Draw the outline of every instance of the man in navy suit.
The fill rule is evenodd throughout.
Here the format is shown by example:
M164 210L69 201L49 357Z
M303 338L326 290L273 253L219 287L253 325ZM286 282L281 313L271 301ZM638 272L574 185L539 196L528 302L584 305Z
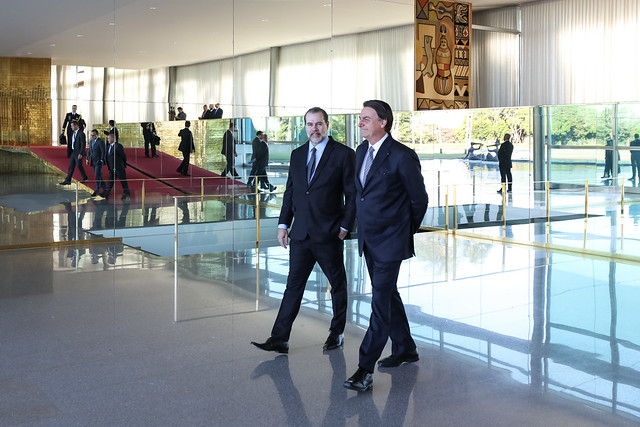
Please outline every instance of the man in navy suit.
M215 107L212 111L212 117L213 119L222 118L223 113L223 109L220 108L220 104L216 102Z
M333 312L329 335L323 348L329 350L341 347L346 320L347 302L346 275L343 260L343 241L353 228L355 216L355 188L354 177L355 155L352 149L333 140L328 134L328 114L322 109L314 106L305 115L305 126L309 141L292 152L288 177L279 219L278 240L285 250L290 237L290 265L286 288L270 337L263 343L251 342L256 346L266 351L288 353L288 341L293 323L299 311L306 283L317 261L330 282Z
M86 149L86 137L84 133L80 128L79 122L74 120L71 124L72 130L71 136L67 145L71 148L71 152L68 171L67 175L64 181L59 183L61 185L70 185L72 177L76 167L77 166L81 173L83 183L88 180L88 178L83 166L82 158L84 157Z
M418 229L426 212L428 201L419 159L414 151L393 139L389 133L393 122L393 112L385 101L371 100L364 102L360 117L359 127L365 140L356 150L356 210L359 253L364 255L371 282L372 294L370 325L360 346L358 369L343 385L348 388L363 392L373 386L372 373L388 339L392 340L392 355L378 361L378 366L385 368L419 360L415 342L412 338L404 306L397 289L397 279L402 261L414 255L413 235Z
M102 171L106 154L106 149L104 141L98 137L98 131L94 129L90 133L91 138L90 140L88 152L86 160L87 165L89 165L93 167L95 183L94 191L90 197L94 197L98 194L100 190L105 191L106 189L106 185L103 180L102 175Z
M109 179L107 185L107 187L101 195L101 196L107 200L115 183L116 178L120 180L123 191L123 195L121 199L124 201L129 201L130 195L125 168L127 159L123 146L115 141L115 134L111 132L108 136L108 145L106 159L109 172Z

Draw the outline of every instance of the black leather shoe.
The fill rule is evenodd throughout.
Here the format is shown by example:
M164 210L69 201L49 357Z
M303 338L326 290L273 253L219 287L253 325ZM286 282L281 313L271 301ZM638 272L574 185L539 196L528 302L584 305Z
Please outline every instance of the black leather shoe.
M326 340L323 346L324 351L325 350L332 350L343 346L344 342L344 338L343 334L337 334L331 333Z
M412 350L414 351L407 352L397 356L392 355L388 357L381 359L378 363L378 367L381 368L395 367L399 366L403 363L408 363L415 362L419 360L419 356L416 350Z
M282 353L287 354L289 350L288 342L270 337L263 343L251 342L251 344L265 351L274 351L278 353Z
M373 387L373 383L372 374L360 368L358 368L356 372L349 378L343 383L344 387L354 390L359 391L367 391Z
M130 196L128 194L124 194L121 198L122 201L128 201L130 200Z
M91 197L96 197L98 195L98 191L97 190L95 191L91 194Z
M68 181L62 181L64 182L60 182L59 185L69 185L72 183Z

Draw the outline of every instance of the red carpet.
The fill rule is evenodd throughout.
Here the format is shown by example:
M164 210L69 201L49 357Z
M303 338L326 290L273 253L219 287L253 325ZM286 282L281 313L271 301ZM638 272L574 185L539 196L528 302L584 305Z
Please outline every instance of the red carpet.
M189 169L190 177L185 177L175 171L182 160L158 151L159 158L145 158L143 148L125 148L128 166L126 172L132 199L141 199L143 183L144 181L145 197L154 195L161 196L176 196L194 194L201 194L201 186L204 185L204 195L219 194L243 194L248 192L246 185L239 181L221 178L218 174L190 165ZM48 147L31 147L32 152L64 173L68 170L69 160L66 155L66 147ZM84 168L90 180L85 185L93 190L94 184L93 168L84 164ZM77 167L72 178L80 181L82 177ZM106 165L103 170L103 178L108 179L108 173ZM120 192L120 184L116 182L116 191Z

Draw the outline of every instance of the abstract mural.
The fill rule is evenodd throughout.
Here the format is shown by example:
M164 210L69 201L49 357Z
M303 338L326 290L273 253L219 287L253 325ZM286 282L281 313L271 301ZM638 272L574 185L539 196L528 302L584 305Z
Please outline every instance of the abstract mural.
M416 9L415 24L415 110L452 109L470 108L471 100L470 64L471 24L471 5L467 3L446 2L431 0L415 0Z

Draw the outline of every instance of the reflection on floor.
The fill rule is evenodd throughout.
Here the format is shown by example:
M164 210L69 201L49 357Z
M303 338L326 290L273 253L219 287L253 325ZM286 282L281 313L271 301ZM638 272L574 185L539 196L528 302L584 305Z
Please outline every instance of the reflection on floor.
M620 216L617 205L594 207L595 218L551 222L472 227L455 233L427 232L416 236L416 257L404 262L398 284L421 355L420 362L374 373L374 390L360 395L341 386L357 365L358 347L370 314L370 284L353 240L344 245L350 300L344 349L322 352L331 313L327 280L317 268L311 276L286 356L261 352L248 343L268 337L287 280L289 252L277 246L238 241L240 223L259 216L273 222L278 208L255 209L249 204L199 206L199 201L187 201L188 224L232 223L230 238L213 229L200 234L228 243L228 249L211 252L190 248L197 241L184 237L189 228L179 228L179 258L157 256L123 244L100 242L107 229L158 229L175 221L174 206L136 207L120 203L109 204L101 215L91 200L75 205L75 193L59 192L54 184L36 180L34 192L0 190L0 234L5 245L29 242L80 240L82 245L0 250L0 395L0 425L369 425L392 426L633 425L640 422L640 346L636 302L640 300L637 251L638 227L635 216ZM53 195L54 203L44 197L27 206L32 193ZM187 215L178 208L178 222Z

